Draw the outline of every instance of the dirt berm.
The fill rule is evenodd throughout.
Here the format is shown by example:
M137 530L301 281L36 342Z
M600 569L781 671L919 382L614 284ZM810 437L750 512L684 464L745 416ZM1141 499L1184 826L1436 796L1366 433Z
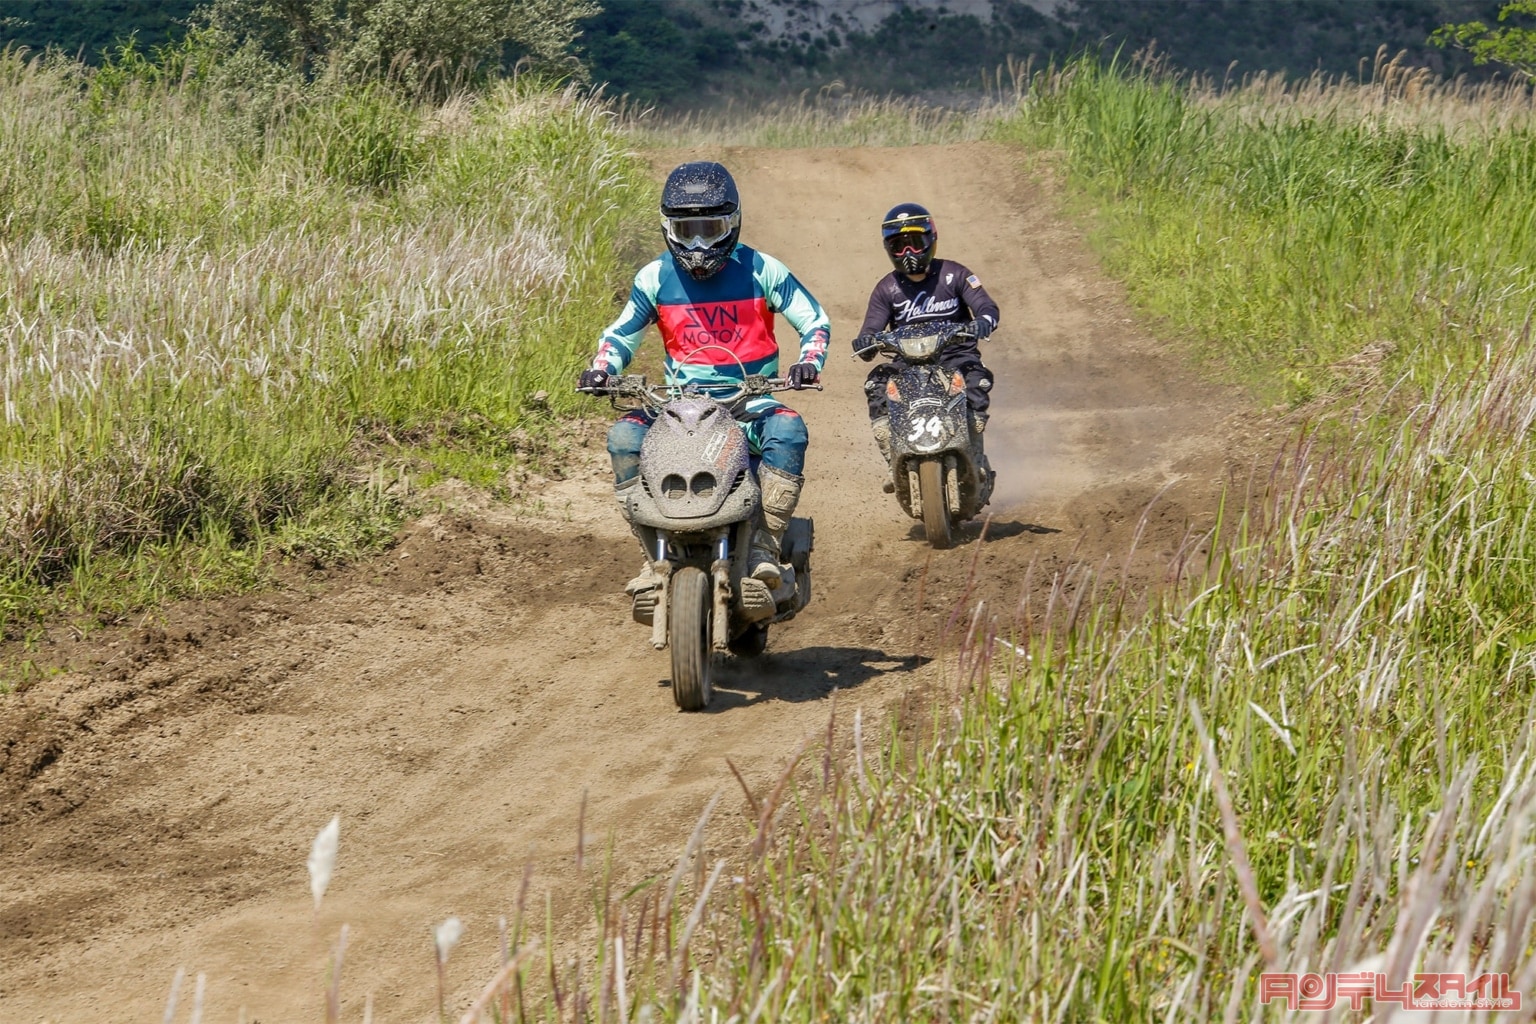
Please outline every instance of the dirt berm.
M745 805L725 759L762 787L807 734L824 730L834 689L839 717L877 717L944 678L935 638L976 567L974 593L1006 621L1027 586L1041 588L1074 559L1122 568L1140 529L1131 575L1152 584L1190 525L1208 522L1224 481L1244 474L1248 414L1234 395L1204 383L1140 326L1041 185L1017 171L1018 154L982 144L932 148L722 152L744 193L745 240L781 257L828 308L835 328L824 393L792 397L812 434L803 511L816 519L815 600L797 620L775 631L760 663L729 663L708 713L680 714L665 687L667 660L629 620L621 587L637 566L635 546L614 509L598 423L582 430L570 474L503 506L476 499L411 525L392 550L335 576L240 599L178 606L138 624L72 642L61 636L31 656L67 668L0 703L0 1022L158 1020L175 970L206 974L205 1021L322 1020L324 956L343 921L352 928L343 981L344 1018L357 1020L371 991L376 1021L433 1020L435 980L428 926L455 914L468 926L448 973L460 1005L493 973L497 915L510 913L529 858L538 919L550 892L556 921L576 929L588 903L573 860L584 792L589 864L611 841L624 878L669 867L710 794L725 792L718 816L727 835ZM1003 326L983 350L998 379L987 439L1000 487L986 541L972 523L954 550L932 553L881 486L860 388L866 368L848 350L873 283L890 268L877 242L880 215L904 199L926 203L939 219L941 253L968 263L1002 306ZM337 871L318 919L309 898L305 859L312 836L335 813L342 817Z

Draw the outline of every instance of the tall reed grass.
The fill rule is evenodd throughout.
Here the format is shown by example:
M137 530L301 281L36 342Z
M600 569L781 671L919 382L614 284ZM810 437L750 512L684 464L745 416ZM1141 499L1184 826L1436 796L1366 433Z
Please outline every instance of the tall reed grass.
M1012 111L989 95L959 107L902 97L883 97L845 88L835 81L814 93L806 92L794 98L744 108L731 103L721 108L681 113L661 113L651 110L628 110L627 119L637 138L652 146L747 146L771 148L805 148L821 146L866 146L887 147L974 141L986 137L995 121Z
M286 530L291 544L330 544L388 523L394 513L379 482L380 453L458 448L491 464L513 452L516 430L572 408L564 385L612 302L647 185L605 105L593 100L512 83L433 106L414 106L381 87L318 85L256 115L216 93L123 75L106 81L71 63L33 60L0 54L0 129L8 140L0 174L0 311L7 343L0 372L0 633L66 598L98 608L143 597L128 582L226 583L219 566L249 571L261 544Z
M1536 107L1526 85L1478 86L1430 82L1425 75L1380 60L1368 81L1339 83L1317 78L1292 84L1263 75L1227 90L1166 76L1153 68L1080 61L1032 76L1016 116L999 129L999 136L1060 157L1062 168L1096 209L1095 223L1110 267L1147 309L1193 339L1212 364L1236 368L1249 380L1300 404L1358 375L1360 357L1411 369L1419 386L1432 387L1452 361L1481 359L1485 344L1503 340L1526 321L1536 299Z

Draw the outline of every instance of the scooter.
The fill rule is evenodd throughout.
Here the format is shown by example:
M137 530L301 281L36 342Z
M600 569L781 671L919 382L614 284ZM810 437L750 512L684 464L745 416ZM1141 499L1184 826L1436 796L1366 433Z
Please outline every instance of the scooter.
M971 338L967 324L934 323L910 325L872 335L876 352L901 358L907 365L888 379L886 391L890 428L892 482L903 510L923 523L926 539L934 548L948 548L953 543L953 525L976 516L989 502L996 477L984 454L982 436L970 411L963 374L944 368L938 361L952 341Z
M769 603L759 600L761 588L743 588L752 536L759 523L760 493L745 433L732 412L751 398L790 389L788 379L748 375L741 383L653 385L642 375L612 376L605 387L583 392L609 396L619 408L645 408L654 418L640 449L640 486L633 489L623 511L648 553L662 586L638 595L632 608L635 621L651 626L651 645L657 650L671 649L672 694L680 709L703 710L712 698L714 652L728 652L740 657L756 657L766 649L769 625L791 619L808 604L811 596L810 560L815 528L811 518L792 517L781 544L782 578Z

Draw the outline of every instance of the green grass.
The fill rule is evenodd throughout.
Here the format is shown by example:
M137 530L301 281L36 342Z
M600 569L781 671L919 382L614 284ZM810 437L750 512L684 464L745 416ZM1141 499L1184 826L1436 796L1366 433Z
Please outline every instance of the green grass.
M1110 271L1126 280L1134 298L1176 332L1192 337L1201 356L1294 403L1309 401L1359 370L1360 356L1412 372L1420 387L1434 386L1450 360L1480 359L1485 342L1503 342L1523 324L1536 295L1536 126L1528 89L1460 91L1386 65L1368 86L1304 83L1287 89L1265 80L1224 96L1150 73L1082 62L1037 77L1017 115L998 130L998 137L1053 155L1089 205Z
M419 480L455 474L483 482L497 478L534 436L575 409L569 386L633 258L629 247L651 188L605 106L578 96L511 84L430 107L406 103L382 87L319 84L274 106L233 105L227 95L124 73L0 54L0 127L8 141L0 181L0 316L8 326L0 405L0 635L59 612L102 618L176 594L220 589L259 578L262 551L348 552L380 536L405 510L394 491L366 486L379 467L404 463Z

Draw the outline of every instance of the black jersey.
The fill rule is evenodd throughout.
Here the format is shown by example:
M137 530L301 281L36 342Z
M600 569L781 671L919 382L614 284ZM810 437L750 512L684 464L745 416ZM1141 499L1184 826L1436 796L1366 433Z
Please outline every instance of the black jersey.
M917 323L934 322L966 323L984 317L990 319L995 327L999 321L999 308L972 272L960 263L937 258L931 263L927 276L915 283L903 274L893 272L879 281L872 292L860 335L868 334Z

